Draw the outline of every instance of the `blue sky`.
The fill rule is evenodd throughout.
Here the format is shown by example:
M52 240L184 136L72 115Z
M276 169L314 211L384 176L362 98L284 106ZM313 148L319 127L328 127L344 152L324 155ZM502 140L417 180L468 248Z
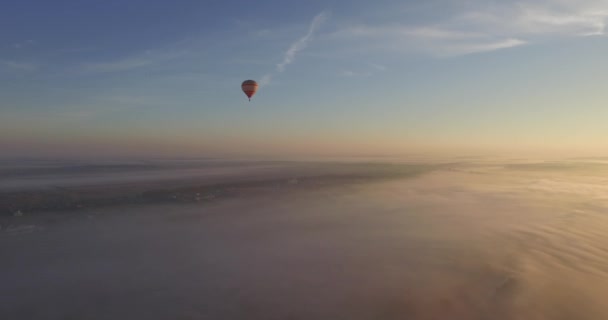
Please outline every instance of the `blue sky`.
M9 155L183 155L236 154L301 155L396 154L429 150L464 151L533 150L597 153L608 151L605 105L608 101L605 24L608 17L608 1L589 0L575 1L309 1L291 2L279 1L20 1L4 5L0 13L0 147ZM239 88L244 79L256 79L263 85L250 104Z

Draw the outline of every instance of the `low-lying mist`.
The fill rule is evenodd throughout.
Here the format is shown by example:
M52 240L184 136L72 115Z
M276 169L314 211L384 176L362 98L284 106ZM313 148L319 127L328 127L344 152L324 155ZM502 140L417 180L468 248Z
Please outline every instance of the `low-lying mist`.
M538 162L508 162L494 161L379 164L276 164L239 165L221 175L211 167L203 175L166 177L164 169L152 169L163 174L94 184L70 183L60 186L6 188L0 197L13 207L7 207L0 220L0 319L607 319L606 298L608 290L608 164L600 161ZM47 199L67 194L70 207L33 205L21 210L34 195ZM70 170L52 177L62 182L78 179ZM21 175L10 177L16 181L44 178ZM93 201L103 189L106 201ZM120 174L126 176L132 168L124 169Z

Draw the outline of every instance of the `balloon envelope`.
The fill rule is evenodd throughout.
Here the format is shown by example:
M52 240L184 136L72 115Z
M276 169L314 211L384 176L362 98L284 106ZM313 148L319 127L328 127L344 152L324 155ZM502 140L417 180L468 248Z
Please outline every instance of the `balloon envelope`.
M250 100L256 92L258 88L258 85L256 81L252 80L247 80L242 83L241 87L243 91L247 96L249 99Z

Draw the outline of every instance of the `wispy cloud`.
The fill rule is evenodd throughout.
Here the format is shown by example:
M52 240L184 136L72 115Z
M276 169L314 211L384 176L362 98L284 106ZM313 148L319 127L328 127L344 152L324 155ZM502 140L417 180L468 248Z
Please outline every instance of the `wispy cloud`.
M267 74L263 76L262 76L259 82L260 87L261 86L265 86L268 85L271 81L272 80L272 76L271 74Z
M358 72L350 70L348 70L341 72L340 75L346 77L367 77L372 75L372 73L370 72Z
M361 25L353 26L341 29L332 34L333 37L383 37L387 38L396 37L407 37L433 39L446 39L450 40L459 39L467 39L483 37L486 36L483 33L452 30L435 26L410 26L399 24L391 24L387 25Z
M330 13L329 11L323 11L314 17L310 25L309 26L308 31L304 36L293 42L285 53L282 62L276 65L276 71L280 73L284 72L286 67L294 61L297 54L308 46L315 34L325 21L329 19ZM263 76L260 81L261 87L270 83L272 79L272 72Z
M370 63L364 66L354 69L342 71L338 73L339 76L348 77L368 77L380 72L386 71L387 68L383 65L378 64L374 63Z
M483 52L487 52L520 46L527 43L521 39L513 38L501 40L476 43L459 43L447 45L443 47L443 52L435 52L439 55L445 55L449 56Z
M177 58L184 55L185 52L158 53L158 52L147 51L142 54L111 61L88 63L82 64L80 67L80 71L84 73L106 73L127 71L153 65Z
M503 34L535 36L578 36L603 35L608 17L608 1L582 1L535 1L519 2L509 5L497 5L489 7L482 11L476 10L464 13L456 20L472 27L485 27L486 32Z
M370 66L376 70L379 71L384 71L388 68L386 66L374 63L371 63Z
M152 64L155 61L151 59L139 58L129 58L125 59L108 62L91 63L87 63L82 66L82 72L99 73L116 72L129 70L138 68Z
M578 1L556 0L535 0L508 2L489 2L478 0L474 0L462 5L456 10L431 23L407 24L395 21L386 21L379 23L352 23L344 25L333 33L324 35L324 39L341 47L350 44L358 46L356 52L363 50L378 50L402 52L422 52L438 56L458 55L494 51L534 43L541 40L554 37L569 37L605 35L608 18L608 0L582 0Z
M308 33L304 36L292 44L286 52L284 56L283 61L277 65L277 69L279 72L283 72L286 66L290 64L294 61L296 54L307 47L314 34L322 24L324 22L329 18L329 12L324 11L319 14L315 16L309 27Z
M507 37L495 36L478 32L459 30L453 30L446 27L414 27L399 25L392 25L388 26L358 26L339 30L329 37L336 39L344 39L363 38L368 40L367 49L388 50L400 52L423 52L438 56L458 55L491 51L523 45L527 41L514 37Z
M2 66L9 69L20 71L34 71L38 69L38 67L36 64L25 62L19 62L11 60L0 60L0 66Z
M24 40L26 41L19 42L12 44L12 47L15 49L21 49L35 44L35 41L31 40Z

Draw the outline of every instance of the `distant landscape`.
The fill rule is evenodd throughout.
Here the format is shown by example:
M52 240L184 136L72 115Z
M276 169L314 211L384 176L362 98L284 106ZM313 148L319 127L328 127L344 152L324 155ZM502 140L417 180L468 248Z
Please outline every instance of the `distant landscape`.
M346 162L236 161L161 161L102 163L74 162L3 163L0 169L0 283L0 319L106 319L110 318L153 319L404 319L577 319L601 319L608 316L603 299L608 293L608 241L603 232L608 226L608 161L600 159L573 159L557 161L517 160L478 157L461 159Z

